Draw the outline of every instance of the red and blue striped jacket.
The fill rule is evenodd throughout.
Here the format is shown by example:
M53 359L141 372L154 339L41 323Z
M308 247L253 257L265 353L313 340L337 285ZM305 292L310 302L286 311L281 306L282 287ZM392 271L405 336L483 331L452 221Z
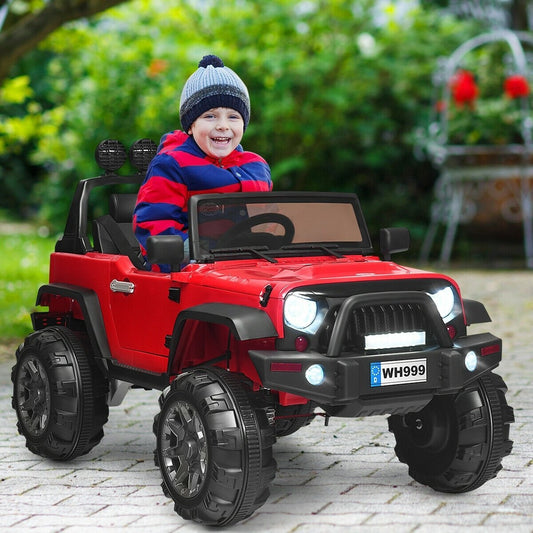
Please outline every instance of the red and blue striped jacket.
M265 160L255 153L244 151L240 145L229 155L219 160L208 156L200 149L192 137L181 131L176 130L163 136L156 155L149 166L146 176L139 190L133 218L133 228L140 245L142 254L146 257L146 241L149 236L161 234L177 234L186 239L188 230L188 219L187 210L188 200L192 195L204 193L266 191L272 190L270 169ZM168 265L152 265L152 270L170 271Z

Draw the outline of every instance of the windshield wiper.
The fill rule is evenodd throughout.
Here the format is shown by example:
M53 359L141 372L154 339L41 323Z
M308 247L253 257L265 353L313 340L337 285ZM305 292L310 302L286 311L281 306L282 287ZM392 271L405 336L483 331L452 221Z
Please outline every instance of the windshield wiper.
M260 252L269 250L268 246L258 246L256 247L246 247L224 248L220 248L210 249L209 252L213 254L231 254L246 253L250 253L262 259L264 259L272 263L277 263L277 260Z
M281 247L282 250L319 250L324 252L329 255L333 256L337 258L343 258L344 256L338 252L334 250L340 247L336 244L324 245L319 244L301 243L296 244L289 244Z

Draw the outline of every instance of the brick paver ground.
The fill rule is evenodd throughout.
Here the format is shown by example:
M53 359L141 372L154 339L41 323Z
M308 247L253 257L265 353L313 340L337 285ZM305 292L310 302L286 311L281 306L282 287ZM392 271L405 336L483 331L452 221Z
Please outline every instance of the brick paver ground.
M294 435L279 439L275 446L278 470L268 502L249 519L230 530L237 531L317 533L322 532L408 532L425 533L467 531L471 533L499 531L533 533L533 272L450 272L459 281L464 297L483 300L493 319L493 324L476 326L476 331L488 330L504 339L504 361L498 370L509 386L508 400L515 410L516 423L510 428L514 445L513 454L505 459L499 476L472 493L453 495L437 493L413 481L408 475L406 466L398 462L394 453L394 438L387 430L386 416L357 419L331 419L329 427L324 427L321 417ZM174 513L171 501L164 497L160 488L160 475L153 462L154 437L152 433L152 420L157 411L158 392L131 391L121 406L112 408L103 441L87 456L68 463L56 463L35 456L25 448L23 439L17 434L15 414L11 407L11 386L9 375L12 361L0 364L0 531L68 532L120 530L162 532L188 532L209 530L183 520Z

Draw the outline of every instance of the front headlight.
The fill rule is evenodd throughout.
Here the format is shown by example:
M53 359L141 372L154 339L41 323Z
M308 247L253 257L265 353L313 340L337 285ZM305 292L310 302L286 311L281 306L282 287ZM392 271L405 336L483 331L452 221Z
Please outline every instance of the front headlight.
M318 306L316 301L309 299L297 294L291 294L285 299L284 310L284 317L286 324L295 329L300 330L305 329L313 323L318 313Z
M440 316L444 319L449 316L452 312L454 308L455 302L455 296L454 292L450 286L444 287L446 288L441 289L435 293L430 293L429 295L433 300L439 312Z

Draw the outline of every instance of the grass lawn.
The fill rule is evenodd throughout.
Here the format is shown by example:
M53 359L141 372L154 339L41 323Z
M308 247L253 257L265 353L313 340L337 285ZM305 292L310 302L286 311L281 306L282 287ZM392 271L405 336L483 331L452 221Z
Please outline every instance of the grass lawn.
M39 235L38 229L26 224L11 224L0 221L0 344L11 345L24 337L32 330L30 314L34 308L38 287L48 280L49 255L53 251L56 239Z

